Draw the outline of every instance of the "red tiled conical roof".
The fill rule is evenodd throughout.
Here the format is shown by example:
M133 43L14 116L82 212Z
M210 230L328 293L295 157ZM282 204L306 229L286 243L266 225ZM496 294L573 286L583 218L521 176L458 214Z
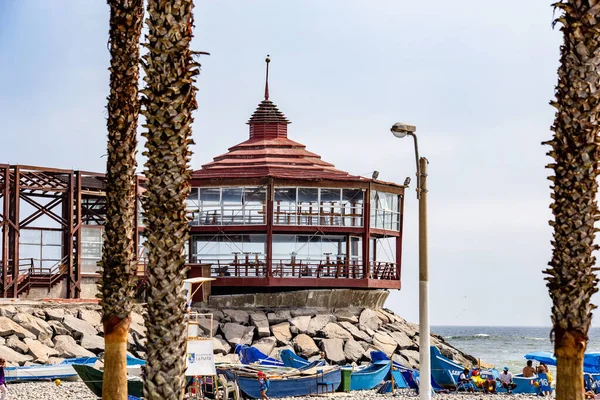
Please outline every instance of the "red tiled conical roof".
M269 98L268 80L269 64L270 60L267 55L265 97L249 120L249 139L230 148L228 153L215 157L213 162L203 165L201 169L193 172L193 178L206 179L216 178L265 177L308 179L327 179L360 180L363 178L350 175L346 172L336 169L333 164L323 161L319 155L306 150L306 146L288 139L287 134L287 127L290 122L285 116Z
M314 179L333 179L352 180L361 178L335 168L333 164L323 161L319 155L306 150L306 146L291 140L287 136L287 126L290 122L272 101L265 99L260 104L248 122L250 126L250 135L249 139L230 148L228 153L215 157L213 162L203 165L201 169L193 172L193 178L226 178L249 177L262 177L269 176L283 178Z

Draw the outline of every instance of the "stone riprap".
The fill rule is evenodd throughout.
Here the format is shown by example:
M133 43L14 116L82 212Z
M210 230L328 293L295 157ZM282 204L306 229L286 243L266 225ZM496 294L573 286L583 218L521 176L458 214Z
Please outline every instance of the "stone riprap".
M0 305L0 357L5 358L9 366L19 366L35 364L52 364L59 363L66 358L94 356L102 355L104 348L104 341L101 322L101 315L99 306L95 304L76 304L62 305L48 302L44 303L34 303L7 305ZM145 330L142 316L138 313L133 313L128 349L131 354L141 358L145 358Z
M380 350L406 366L417 368L419 364L419 343L418 326L406 321L388 309L351 308L338 309L253 309L249 310L233 309L196 309L201 312L214 314L212 324L206 319L200 321L201 332L214 335L213 346L217 361L237 361L233 352L237 344L253 345L266 354L278 359L280 349L289 348L309 359L317 357L322 350L328 362L339 364L369 362L371 350ZM28 365L34 363L56 363L65 358L102 355L104 348L100 309L96 304L70 304L42 303L17 305L0 305L0 357L6 358L9 365ZM145 358L146 331L141 313L132 313L132 320L127 349L136 357ZM476 360L448 344L439 335L432 335L431 342L439 347L442 354L466 366L474 365Z

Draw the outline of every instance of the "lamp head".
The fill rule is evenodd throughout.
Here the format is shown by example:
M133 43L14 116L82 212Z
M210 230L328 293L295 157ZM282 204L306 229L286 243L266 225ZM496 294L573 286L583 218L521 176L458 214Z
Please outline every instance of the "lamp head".
M374 171L372 175L372 179L376 179L375 180L377 179L379 175L379 171Z
M416 127L413 125L408 125L400 122L396 122L390 129L394 136L398 138L403 138L410 134L414 133L416 131Z
M404 181L404 186L408 186L410 184L411 180L411 178L410 177L406 177Z

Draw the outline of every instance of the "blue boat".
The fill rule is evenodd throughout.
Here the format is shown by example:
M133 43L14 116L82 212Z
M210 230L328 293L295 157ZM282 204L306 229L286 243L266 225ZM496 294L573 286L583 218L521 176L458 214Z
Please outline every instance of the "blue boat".
M356 370L352 370L351 375L351 383L350 390L368 390L373 388L385 379L388 374L391 365L389 360L380 360L364 368ZM289 349L284 349L280 351L280 356L284 366L293 368L302 369L308 368L311 364L309 361L297 355ZM314 366L325 365L325 360L318 360L313 362Z
M82 357L80 358L74 358L66 359L59 364L33 365L28 366L8 367L5 368L5 377L7 382L46 380L52 380L59 379L64 380L77 379L77 373L73 367L73 364L81 364L90 366L94 365L97 360L97 357Z
M277 375L270 376L267 370L266 374L269 378L270 385L267 393L270 398L274 398L298 396L306 396L333 391L337 390L341 382L341 369L337 366L331 366L321 369L312 371L290 376L290 375L283 376ZM231 369L224 370L228 379L236 382L238 386L248 397L257 399L261 398L260 394L259 383L256 376Z
M257 364L267 366L275 366L280 367L285 365L281 361L277 360L266 355L256 348L251 346L243 345L236 345L235 349L235 353L239 356L241 363L247 365L253 364Z
M416 382L411 386L407 383L400 371L396 370L391 370L391 377L393 377L393 386L392 385L392 379L386 381L382 387L378 389L377 393L379 394L392 393L392 386L396 389L415 389L415 391L419 391Z
M535 394L539 393L539 382L537 385L538 376L524 378L521 373L517 375L513 376L513 382L517 386L511 391L515 394Z
M326 365L326 360L321 359L311 362L302 357L295 354L292 350L288 349L282 349L279 354L282 362L285 367L300 369L304 369L311 366L321 366Z
M600 353L584 353L584 360L583 369L585 373L592 374L596 374L600 373ZM527 353L524 358L528 359L533 360L544 363L550 366L556 366L556 358L552 352L544 352L540 351L538 352Z
M372 389L385 379L390 370L391 364L389 361L382 360L372 364L360 370L353 370L351 374L351 381L350 390L368 390Z
M431 372L433 380L441 387L447 389L455 389L459 375L463 372L464 368L463 366L443 356L436 346L431 346L430 352L431 360Z
M402 377L409 388L413 389L418 390L418 383L420 379L420 371L416 369L409 368L395 361L394 360L393 365L393 372L398 372ZM389 362L390 360L384 352L378 350L371 352L371 360L375 363L382 360ZM437 384L435 380L431 376L431 387L434 392L444 391L444 388ZM386 377L387 380L389 377Z

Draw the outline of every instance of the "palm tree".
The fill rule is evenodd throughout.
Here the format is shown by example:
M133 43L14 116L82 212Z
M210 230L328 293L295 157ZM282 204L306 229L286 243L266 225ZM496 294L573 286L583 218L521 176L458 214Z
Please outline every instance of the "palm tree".
M597 291L598 278L595 273L595 257L591 254L599 247L594 244L595 232L594 224L599 219L596 199L599 155L600 91L599 59L600 45L600 2L596 0L563 0L553 5L561 10L562 14L558 19L564 36L558 73L558 84L556 88L556 101L550 103L557 109L553 126L554 136L548 143L552 148L548 153L555 161L548 166L555 174L548 178L554 183L551 208L555 219L549 223L554 228L552 260L545 271L548 289L553 302L552 313L555 352L557 359L556 399L583 399L583 357L586 347L594 306L590 302L591 295Z
M127 396L127 380L126 361L127 341L135 287L136 251L134 247L135 223L135 204L136 134L139 110L138 90L139 68L139 43L143 19L143 0L109 0L110 17L109 45L111 58L110 73L110 93L108 99L108 114L107 125L108 131L106 193L106 204L107 210L102 261L102 277L99 283L105 341L103 398L111 400L125 400Z
M149 52L143 56L146 86L142 93L143 113L146 119L144 136L147 140L145 154L148 158L145 171L148 187L144 201L147 239L146 245L149 252L147 286L147 313L145 321L147 330L147 364L144 397L150 400L178 400L183 399L186 343L185 316L185 297L181 286L186 275L185 254L185 245L189 238L188 219L186 213L186 200L189 192L191 131L192 113L197 107L196 99L195 77L199 72L199 64L195 63L190 48L193 21L191 0L148 0L146 46Z

